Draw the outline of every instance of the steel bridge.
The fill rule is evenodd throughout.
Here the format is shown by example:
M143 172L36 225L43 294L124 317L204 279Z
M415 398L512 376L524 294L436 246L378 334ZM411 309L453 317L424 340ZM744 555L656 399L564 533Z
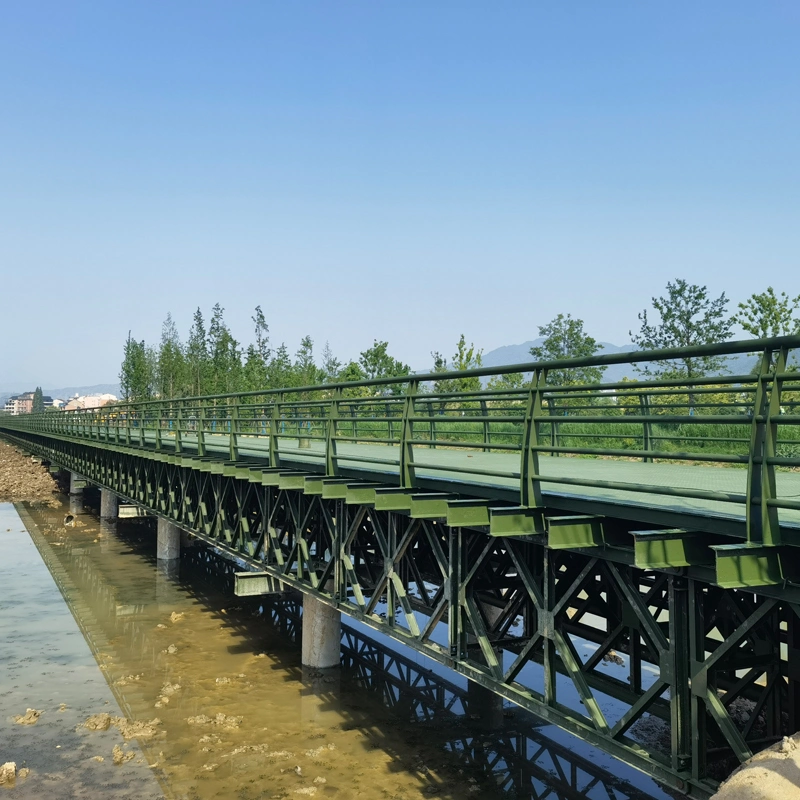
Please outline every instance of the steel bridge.
M433 658L496 693L691 796L707 797L731 768L800 726L800 374L796 370L800 336L673 349L474 370L245 393L120 404L91 411L0 417L0 433L36 455L171 521L247 564L266 588L294 588ZM639 379L588 385L579 381L581 368L631 364ZM719 356L747 366L736 373L692 378L700 359Z

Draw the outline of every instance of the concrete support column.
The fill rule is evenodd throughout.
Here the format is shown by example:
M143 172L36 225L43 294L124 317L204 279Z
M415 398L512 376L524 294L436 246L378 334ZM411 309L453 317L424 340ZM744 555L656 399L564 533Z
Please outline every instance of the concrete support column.
M82 495L85 481L83 477L74 472L70 472L70 483L69 494L73 496L78 495Z
M303 666L318 669L327 669L340 666L341 620L341 612L323 603L313 596L306 594L303 598L302 639L302 651L301 658Z
M180 554L180 530L177 526L166 520L158 517L157 536L157 559L160 561L173 561L179 558Z
M119 498L110 490L101 488L100 509L100 519L111 521L116 521L119 516Z

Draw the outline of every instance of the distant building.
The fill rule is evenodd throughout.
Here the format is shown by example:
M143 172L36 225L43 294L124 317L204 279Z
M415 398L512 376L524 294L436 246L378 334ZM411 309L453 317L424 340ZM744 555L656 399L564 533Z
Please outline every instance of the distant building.
M100 408L110 403L116 402L118 399L115 395L106 393L107 394L90 395L80 396L76 395L67 402L64 406L64 410L74 410Z
M13 415L32 413L35 392L27 392L14 396L8 399L4 407L4 411ZM45 407L51 406L55 403L52 398L48 396L43 396L43 402Z

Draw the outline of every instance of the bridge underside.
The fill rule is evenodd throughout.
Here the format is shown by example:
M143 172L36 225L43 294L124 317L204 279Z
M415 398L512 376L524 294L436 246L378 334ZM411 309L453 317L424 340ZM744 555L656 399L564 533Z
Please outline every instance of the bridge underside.
M127 449L113 449L20 431L3 435L49 462L78 473L173 522L281 582L337 608L666 783L693 796L708 797L721 777L757 750L800 728L800 597L783 586L728 590L715 585L714 567L659 567L658 553L674 556L692 542L678 533L649 540L650 568L640 568L632 522L605 516L600 537L595 519L562 517L544 535L534 517L509 508L487 518L483 505L441 493L415 493L342 478L311 479L302 473Z

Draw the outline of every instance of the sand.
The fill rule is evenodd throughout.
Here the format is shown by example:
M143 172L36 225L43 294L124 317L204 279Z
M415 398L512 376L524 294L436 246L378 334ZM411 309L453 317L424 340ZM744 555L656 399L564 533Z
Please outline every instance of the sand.
M758 753L742 765L722 784L712 800L800 800L800 732L791 737L786 737L780 742L765 750Z

